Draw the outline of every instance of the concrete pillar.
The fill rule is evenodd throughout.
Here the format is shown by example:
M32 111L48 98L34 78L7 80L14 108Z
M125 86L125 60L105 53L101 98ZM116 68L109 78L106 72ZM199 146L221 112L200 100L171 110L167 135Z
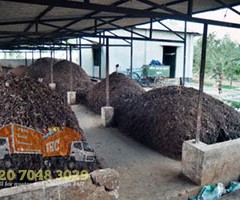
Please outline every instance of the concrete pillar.
M68 104L72 105L75 104L76 104L76 92L74 91L68 91L67 94L67 100Z
M104 106L106 107L102 107L101 110L101 115L102 125L105 127L110 127L112 124L114 113L114 108L110 106Z
M232 181L238 180L240 172L240 156L239 152L240 146L240 139L236 139L223 142L209 145L201 142L197 142L194 140L185 141L183 144L182 155L182 173L194 183L198 185L215 184L220 182L224 184L228 184L231 180Z
M56 88L56 83L49 83L49 87L53 90L57 89Z

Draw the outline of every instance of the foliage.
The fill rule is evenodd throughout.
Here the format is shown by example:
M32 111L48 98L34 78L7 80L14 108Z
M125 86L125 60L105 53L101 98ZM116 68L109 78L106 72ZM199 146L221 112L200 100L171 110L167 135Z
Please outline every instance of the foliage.
M217 38L215 33L212 33L208 35L207 46L206 66L205 71L206 75L207 75L213 78L218 78L218 75L221 74L232 83L233 80L239 78L240 76L240 45L232 41L229 37L230 36L225 35L223 39L219 39ZM195 45L194 54L194 72L197 73L199 72L199 68L201 60L201 50L202 38L198 39Z

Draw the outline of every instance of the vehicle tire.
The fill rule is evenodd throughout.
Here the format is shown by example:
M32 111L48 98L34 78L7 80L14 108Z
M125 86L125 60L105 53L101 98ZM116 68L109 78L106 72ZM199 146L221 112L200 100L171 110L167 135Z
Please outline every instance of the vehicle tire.
M5 160L4 158L4 166L6 169L10 169L12 166L12 160L10 158L6 158Z
M43 166L48 169L51 167L51 163L50 159L44 159L43 162Z
M68 161L67 162L67 169L71 170L75 169L75 161L74 160L70 160Z
M156 77L154 80L154 84L155 88L163 87L166 86L166 81L164 77L160 76Z

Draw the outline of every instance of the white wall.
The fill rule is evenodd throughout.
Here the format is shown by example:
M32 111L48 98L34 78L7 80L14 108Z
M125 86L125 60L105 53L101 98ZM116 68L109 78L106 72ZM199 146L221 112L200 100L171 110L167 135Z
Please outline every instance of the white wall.
M176 77L183 77L184 45L183 43L173 42L163 42L147 41L133 40L133 68L139 68L145 64L149 64L153 60L159 60L162 64L163 58L163 46L173 46L177 48L176 57ZM109 72L111 73L116 70L115 66L119 63L120 69L118 70L125 70L130 67L130 46L126 47L117 47L109 46ZM187 50L186 55L186 72L185 74L186 78L192 78L193 56L193 50L194 46L193 39L194 38L193 34L187 34L187 38L186 47ZM90 76L92 76L93 60L92 49L82 49L82 66ZM180 40L180 38L174 34L170 32L162 31L153 31L153 38L159 38L167 40ZM101 74L103 79L105 76L105 71L106 63L105 65L106 55L106 48L102 46L102 53ZM125 41L117 39L110 39L109 42L111 44L127 44ZM116 30L115 33L122 36L130 36L130 34L125 31L121 30ZM149 30L140 30L134 30L142 35L149 36ZM183 33L179 33L183 37Z
M82 48L82 67L86 72L89 76L93 76L93 72L92 74L93 71L92 69L93 67L93 56L92 49L90 48Z

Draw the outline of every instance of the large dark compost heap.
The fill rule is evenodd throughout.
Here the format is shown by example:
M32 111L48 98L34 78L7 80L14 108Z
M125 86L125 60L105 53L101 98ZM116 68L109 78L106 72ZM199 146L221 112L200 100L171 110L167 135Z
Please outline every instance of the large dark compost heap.
M134 81L130 78L121 73L119 73L113 72L109 77L110 89L109 87L110 93L110 105L114 107L115 111L115 115L119 115L116 113L123 111L125 105L130 103L131 101L144 92L140 85L139 85ZM87 104L90 109L97 113L101 113L101 107L105 106L106 104L106 79L105 79L100 82L93 86L93 87L89 92L87 96Z
M56 83L56 91L65 98L66 101L67 97L67 91L77 91L77 102L85 103L86 94L90 88L91 88L92 84L91 80L84 70L78 65L69 61L65 60L62 60L57 62L56 63L54 59L55 64L53 66L53 82ZM33 65L33 69L39 69L36 71L40 74L38 76L37 73L33 73L35 78L36 74L38 79L41 75L43 79L43 82L47 83L47 84L51 82L51 75L50 73L51 71L49 63L51 63L48 58L39 59L38 64L37 62ZM72 80L70 80L70 73L72 69ZM31 72L31 67L29 75L33 74Z
M69 127L79 131L81 130L79 126L78 122L74 114L69 105L66 104L61 96L52 90L46 85L28 77L15 77L12 75L4 75L0 80L0 114L1 112L0 121L0 126L2 126L11 123L15 123L31 127L37 130L41 130L48 127L55 126L64 126Z
M117 117L118 126L125 131L132 137L160 152L174 158L180 158L181 154L183 141L195 138L196 127L197 109L198 91L192 88L188 88L176 86L172 86L170 87L160 88L147 92L125 105L124 113ZM234 139L240 137L240 114L235 110L216 99L204 93L202 120L201 141L202 141L208 144L225 141L230 139Z

